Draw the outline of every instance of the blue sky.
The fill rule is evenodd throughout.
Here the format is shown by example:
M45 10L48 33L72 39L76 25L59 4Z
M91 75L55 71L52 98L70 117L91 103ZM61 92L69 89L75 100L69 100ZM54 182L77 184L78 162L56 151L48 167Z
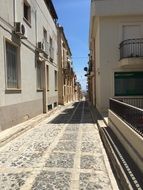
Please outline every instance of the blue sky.
M59 18L58 21L64 28L65 34L69 43L69 45L71 49L73 60L73 66L78 78L78 80L81 84L83 89L87 88L86 87L86 79L84 70L83 70L86 65L87 67L88 57L88 42L89 26L89 22L90 0L71 0L73 1L67 0L52 0Z

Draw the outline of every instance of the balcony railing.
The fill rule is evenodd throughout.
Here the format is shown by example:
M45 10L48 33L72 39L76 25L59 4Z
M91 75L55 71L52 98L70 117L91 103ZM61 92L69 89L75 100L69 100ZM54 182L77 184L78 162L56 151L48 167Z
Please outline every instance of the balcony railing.
M136 107L130 105L114 99L110 99L110 110L114 112L117 115L133 129L142 136L143 136L143 109L140 109Z
M143 109L143 98L131 98L122 97L118 98L113 98L124 103L126 103L139 108Z
M67 73L71 71L71 61L70 63L66 57L63 61L63 70Z
M143 38L139 38L137 39L129 39L124 41L120 43L120 59L127 58L132 58L143 57Z
M89 64L89 72L93 71L93 64L91 60L87 63Z

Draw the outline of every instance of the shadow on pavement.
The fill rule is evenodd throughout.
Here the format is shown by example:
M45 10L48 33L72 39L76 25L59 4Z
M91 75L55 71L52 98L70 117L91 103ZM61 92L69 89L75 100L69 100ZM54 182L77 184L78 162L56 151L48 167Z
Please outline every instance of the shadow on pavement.
M81 103L77 102L73 104L72 108L68 109L65 110L49 123L53 124L73 124L90 123L94 123L93 118L92 118L89 106L87 102L82 101ZM84 111L83 108L83 103L84 105ZM72 116L73 113L73 118Z

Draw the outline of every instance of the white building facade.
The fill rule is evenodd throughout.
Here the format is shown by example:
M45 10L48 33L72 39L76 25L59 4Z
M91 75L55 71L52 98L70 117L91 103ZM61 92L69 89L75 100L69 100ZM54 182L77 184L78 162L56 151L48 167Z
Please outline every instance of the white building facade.
M143 31L143 0L135 0L92 0L91 5L90 30L90 35L89 39L90 45L90 52L91 62L93 70L89 72L89 78L93 77L92 82L93 80L93 101L100 112L107 112L109 105L109 98L113 97L120 98L122 97L127 98L138 98L143 97Z
M44 112L45 113L57 105L58 99L58 84L57 80L58 76L57 55L57 32L56 25L57 15L51 0L2 0L0 2L0 76L0 130L3 130L37 115Z

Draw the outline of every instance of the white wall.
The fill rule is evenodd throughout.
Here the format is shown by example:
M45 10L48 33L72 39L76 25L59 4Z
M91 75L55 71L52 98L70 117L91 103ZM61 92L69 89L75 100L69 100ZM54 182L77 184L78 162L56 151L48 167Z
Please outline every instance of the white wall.
M123 39L122 28L125 25L130 25L139 24L141 28L141 32L142 36L139 37L143 37L143 16L126 16L118 17L120 16L115 16L113 17L97 17L96 21L95 28L93 28L94 33L92 35L96 37L96 100L97 100L96 104L100 111L106 111L108 107L109 102L108 100L109 98L114 96L114 72L119 71L138 71L139 69L138 67L130 68L125 68L119 67L119 63L120 55L119 45Z
M140 15L142 14L143 6L143 1L141 0L95 0L93 1L92 2L92 15L101 16L114 16L131 15Z
M100 64L100 25L99 18L97 22L95 26L94 24L94 29L93 29L95 38L96 58L95 62L96 66L95 65L96 69L96 85L95 83L96 89L96 105L99 110L100 110L101 100L101 80L100 69L101 71Z
M0 3L0 20L3 19L9 24L13 26L14 18L14 11L13 13L14 7L13 0L1 0Z
M46 5L43 0L27 0L31 8L31 25L27 24L23 18L23 0L0 0L0 10L1 8L0 15L0 69L1 67L0 74L0 110L6 106L14 105L18 105L24 103L28 106L27 102L34 102L36 101L41 104L42 107L43 101L43 93L37 91L37 71L35 59L35 50L38 42L43 40L43 28L47 29L47 38L49 43L49 37L53 38L54 54L54 60L52 64L48 59L46 62L49 67L49 87L48 98L52 98L50 103L58 102L58 94L54 87L55 81L54 71L57 70L57 31L56 26L48 10ZM21 93L11 93L7 94L5 93L6 87L5 83L6 73L5 64L6 66L5 53L5 39L12 41L12 35L14 28L14 21L18 22L22 22L25 26L26 30L27 39L22 39L20 45L20 57L21 83ZM41 111L41 106L40 108L36 107ZM15 6L13 5L15 1ZM16 11L14 15L14 10Z
M23 0L18 0L20 1L16 1L16 22L22 22L26 28L27 34L27 40L21 40L26 44L22 43L20 48L21 56L21 84L22 94L5 94L5 67L4 69L5 62L4 57L5 51L5 47L4 49L5 43L4 38L11 40L11 34L1 28L0 29L0 39L1 43L0 48L0 64L1 68L0 83L1 83L0 88L0 95L1 93L0 104L1 106L34 100L35 99L42 99L42 93L37 92L37 88L36 84L37 80L36 77L35 56L35 52L36 43L43 40L43 26L47 30L48 40L50 35L53 40L55 52L54 59L54 67L50 62L46 63L50 65L49 69L50 77L50 83L54 84L54 70L57 70L57 32L55 24L52 19L43 0L36 1L34 0L28 1L31 7L31 28L23 19ZM0 3L1 10L0 15L1 17L12 25L13 25L13 6L14 8L13 2L15 1L2 0ZM58 94L55 91L53 85L50 85L50 90L49 92L50 96ZM5 22L0 22L5 27L7 27ZM37 26L37 41L36 40L36 32L35 30ZM12 33L11 27L7 28ZM26 47L25 44L29 46L32 50ZM38 23L36 27L36 22ZM36 20L37 16L37 22Z

